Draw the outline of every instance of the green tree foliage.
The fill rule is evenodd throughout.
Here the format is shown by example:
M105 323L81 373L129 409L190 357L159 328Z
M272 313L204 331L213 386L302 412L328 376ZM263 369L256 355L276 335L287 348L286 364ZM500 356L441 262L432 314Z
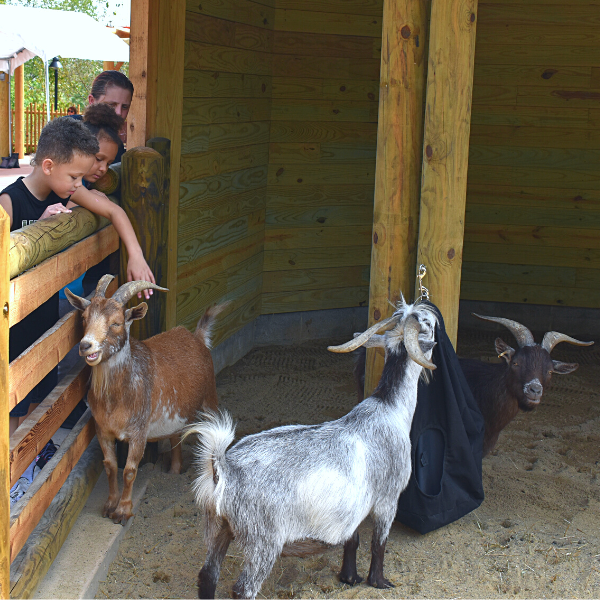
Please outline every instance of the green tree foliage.
M103 62L60 57L62 68L58 72L59 88L58 102L61 107L80 104L82 109L87 105L87 99L93 80L103 69ZM103 21L107 17L108 2L97 0L0 0L0 4L16 5L59 10L81 12L85 13L99 21ZM43 61L38 56L24 63L24 102L26 106L31 103L45 104L45 81ZM53 106L54 99L54 73L51 69L49 73L50 93L50 101ZM128 75L128 67L126 63L121 70ZM14 103L14 88L11 94Z

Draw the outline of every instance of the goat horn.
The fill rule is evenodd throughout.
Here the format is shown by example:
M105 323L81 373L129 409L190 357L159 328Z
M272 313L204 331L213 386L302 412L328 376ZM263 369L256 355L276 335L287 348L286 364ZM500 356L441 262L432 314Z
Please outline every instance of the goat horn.
M479 315L475 313L470 313L474 316L480 319L498 323L505 326L513 335L516 339L520 348L527 346L534 346L535 342L531 331L523 325L515 321L503 318L492 317Z
M328 346L329 351L337 353L346 353L355 350L366 342L374 335L383 330L386 331L393 328L396 324L399 318L396 314L380 322L373 325L361 334L356 335L354 339L342 345L336 346Z
M150 282L144 281L133 281L124 284L116 291L112 297L112 299L124 305L134 296L138 293L147 289L152 289L162 291L170 291L166 288L164 288Z
M107 289L109 285L114 278L114 275L106 274L100 279L95 290L94 297L100 297L104 298Z
M422 367L432 370L436 370L436 366L426 358L419 344L418 337L421 329L418 319L413 315L409 315L404 324L404 344L408 354L411 359Z
M557 344L561 342L567 342L574 345L583 346L589 346L595 343L593 341L587 342L580 341L561 333L553 331L550 331L545 334L541 345L549 354Z

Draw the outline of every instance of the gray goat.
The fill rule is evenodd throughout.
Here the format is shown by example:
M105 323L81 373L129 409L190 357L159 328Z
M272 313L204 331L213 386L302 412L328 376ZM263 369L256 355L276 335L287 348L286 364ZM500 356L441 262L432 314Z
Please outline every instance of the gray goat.
M213 598L223 560L231 541L235 539L244 553L244 567L233 589L234 598L254 598L285 546L303 540L321 541L327 544L345 544L340 580L353 585L363 580L357 573L358 526L370 514L373 519L372 555L368 584L378 588L394 587L383 575L383 561L387 537L397 509L398 497L408 483L411 471L410 429L417 399L417 387L423 368L436 369L431 360L437 316L425 305L408 305L402 300L394 314L343 345L328 349L335 352L349 352L364 344L379 331L385 331L386 362L379 385L372 395L339 420L308 426L299 425L280 427L245 437L229 450L235 431L228 414L212 414L204 421L189 428L185 435L196 433L201 440L196 450L199 475L194 484L196 501L205 510L205 538L208 556L198 578L199 598Z

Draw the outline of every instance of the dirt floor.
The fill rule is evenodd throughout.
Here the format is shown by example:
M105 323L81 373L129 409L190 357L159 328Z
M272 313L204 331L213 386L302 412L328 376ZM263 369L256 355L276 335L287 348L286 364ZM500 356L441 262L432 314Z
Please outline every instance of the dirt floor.
M397 586L391 590L377 590L363 583L353 587L339 583L336 576L341 563L341 547L310 558L280 558L258 596L273 598L546 598L600 598L600 344L590 348L577 348L562 343L552 352L555 359L581 363L578 371L565 377L555 375L551 391L544 393L541 406L531 414L521 413L504 431L494 452L483 461L483 478L486 497L480 508L447 527L423 536L396 523L390 532L385 561L385 575ZM285 423L315 423L336 418L349 411L355 402L351 356L329 354L322 342L295 347L259 347L217 378L221 403L238 419L238 437ZM189 486L194 476L189 445L184 448L184 474L177 476L166 474L168 455L155 467L143 502L104 583L100 585L97 598L195 598L197 575L205 556L202 519L193 501ZM492 333L460 332L459 353L464 356L494 358ZM229 598L243 558L233 543L224 564L216 596ZM362 527L357 570L364 578L368 572L371 527L367 521Z

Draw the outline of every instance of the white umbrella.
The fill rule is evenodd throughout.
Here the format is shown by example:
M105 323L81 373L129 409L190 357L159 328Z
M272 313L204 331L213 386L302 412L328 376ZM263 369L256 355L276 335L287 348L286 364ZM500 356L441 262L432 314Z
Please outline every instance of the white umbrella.
M74 12L17 6L0 5L0 70L12 75L17 67L36 55L41 57L45 65L47 120L50 118L48 63L55 57L124 62L129 61L129 45L87 14Z

